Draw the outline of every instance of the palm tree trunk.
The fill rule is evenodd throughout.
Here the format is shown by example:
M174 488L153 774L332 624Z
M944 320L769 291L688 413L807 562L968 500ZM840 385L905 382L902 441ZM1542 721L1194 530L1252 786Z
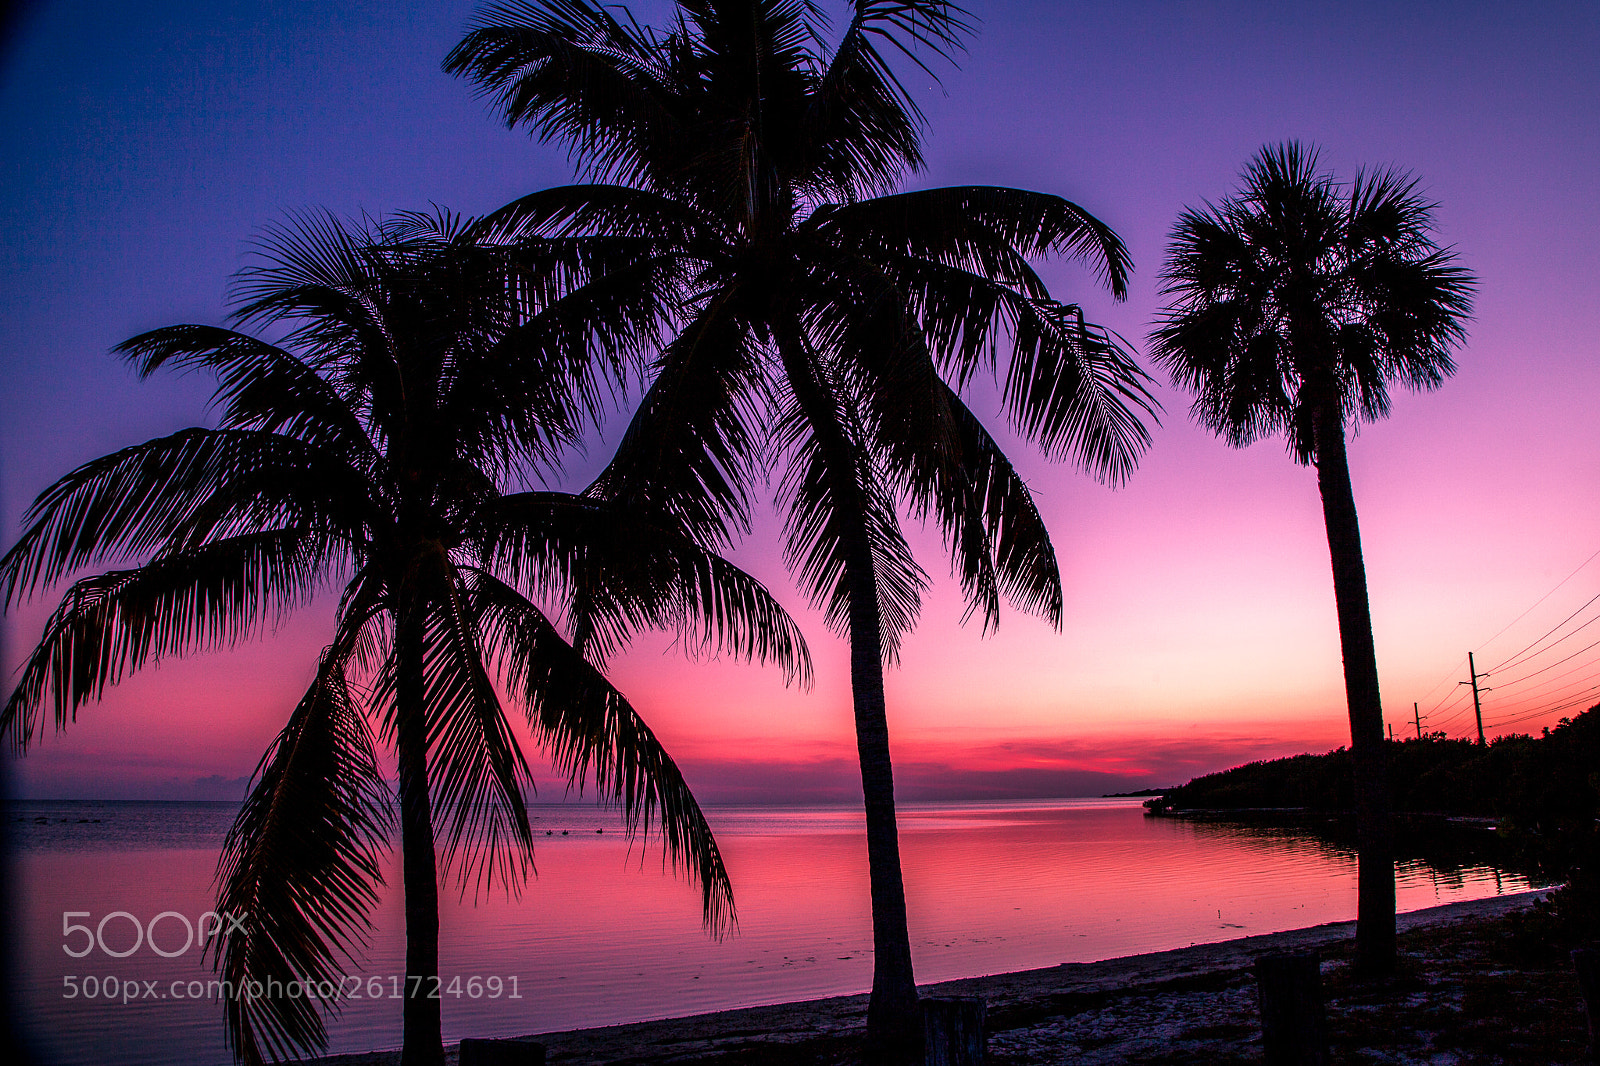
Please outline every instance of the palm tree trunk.
M774 317L788 326L775 330L788 379L825 456L830 489L841 525L848 599L853 706L865 809L874 946L874 976L868 1011L868 1042L885 1058L897 1058L920 1043L921 1025L911 954L899 848L885 700L881 618L873 555L865 524L867 512L859 448L841 425L839 410L820 381L808 355L803 329L793 314Z
M1342 418L1334 415L1317 419L1316 436L1318 482L1331 558L1350 722L1359 869L1356 967L1365 974L1384 974L1393 971L1396 957L1395 922L1395 889L1383 720L1368 593L1358 522L1349 473Z
M402 872L407 942L401 1066L444 1066L440 999L432 996L437 991L439 938L438 889L427 766L427 737L424 688L422 619L420 608L414 602L403 605L396 622L395 652L397 668L396 730L402 847Z
M907 912L899 847L885 697L880 614L870 549L861 537L851 548L848 572L852 690L857 744L864 797L875 957L873 982L867 1016L869 1042L881 1047L900 1048L914 1043L920 1031L917 995L910 949Z

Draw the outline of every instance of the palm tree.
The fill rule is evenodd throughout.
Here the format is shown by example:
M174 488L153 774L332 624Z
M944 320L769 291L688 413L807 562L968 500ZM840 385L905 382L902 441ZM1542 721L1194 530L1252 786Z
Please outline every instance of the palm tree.
M0 719L13 750L26 751L52 711L57 730L129 672L168 657L238 643L327 588L343 587L332 637L303 698L264 757L219 861L218 912L249 916L248 928L221 944L215 962L233 988L257 992L226 1000L228 1042L244 1062L293 1056L325 1045L325 1025L312 999L259 993L269 980L327 987L365 943L397 793L407 940L403 1063L443 1063L439 999L427 996L438 973L438 882L452 869L466 887L519 889L530 869L532 839L523 798L533 782L498 693L524 706L533 734L578 789L591 777L600 797L621 804L629 833L659 827L670 858L701 885L705 924L719 934L734 921L731 887L709 827L671 757L601 670L606 652L637 627L676 626L688 643L779 663L805 677L810 664L798 629L758 583L700 546L663 512L599 498L503 487L549 467L588 416L608 326L548 289L562 255L514 259L476 244L472 227L445 213L359 228L316 216L267 235L263 261L240 275L234 324L274 330L276 343L236 329L184 324L133 337L118 349L146 376L164 365L215 375L219 427L187 429L89 462L48 488L33 505L23 537L0 562L7 605L96 562L143 556L145 562L75 581L54 613ZM396 754L394 790L382 772L373 731Z
M1382 711L1366 580L1346 450L1347 428L1388 415L1393 381L1415 390L1434 390L1455 370L1450 350L1463 341L1475 280L1431 237L1433 204L1418 196L1414 179L1392 170L1359 174L1347 188L1317 169L1317 153L1293 143L1263 149L1247 168L1240 195L1202 211L1186 210L1175 229L1164 274L1163 295L1172 299L1152 337L1154 359L1194 396L1193 415L1236 448L1281 431L1296 462L1316 467L1331 558L1352 741L1359 848L1358 963L1366 972L1387 973L1395 961L1395 898Z
M951 58L969 27L961 8L931 0L859 0L835 41L818 7L804 0L685 0L666 32L640 26L627 11L584 0L508 0L490 7L445 61L445 70L471 78L509 124L567 146L591 183L538 191L490 216L505 239L531 234L633 259L593 282L603 297L640 314L638 337L665 322L674 338L653 352L649 387L597 490L614 500L654 499L715 548L747 528L751 491L767 469L780 467L788 564L835 631L848 637L869 857L875 961L867 1028L875 1044L902 1045L921 1035L899 856L883 672L914 623L925 579L901 530L901 511L938 520L971 609L996 625L1001 595L1059 625L1063 600L1054 552L1029 490L961 394L979 372L995 374L1011 424L1054 458L1070 458L1111 482L1126 477L1149 438L1141 417L1154 413L1143 375L1108 333L1085 322L1079 308L1054 301L1028 259L1053 254L1085 260L1120 299L1129 263L1118 237L1084 210L1058 196L985 186L892 193L902 177L920 167L922 118L888 61L896 54L933 76L925 62Z

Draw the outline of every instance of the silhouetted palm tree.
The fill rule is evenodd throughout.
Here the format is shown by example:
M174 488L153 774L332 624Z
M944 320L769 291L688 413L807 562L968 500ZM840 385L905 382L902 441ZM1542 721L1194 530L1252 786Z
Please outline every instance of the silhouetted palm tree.
M1196 396L1192 411L1198 421L1237 447L1282 432L1295 461L1316 466L1331 557L1352 739L1359 846L1358 962L1367 972L1386 972L1395 963L1394 884L1381 702L1364 565L1346 453L1347 427L1387 416L1393 381L1419 391L1437 388L1454 369L1450 350L1462 341L1475 280L1431 239L1433 205L1417 195L1415 180L1392 170L1360 175L1347 187L1317 169L1317 154L1294 143L1263 149L1247 169L1241 194L1205 211L1185 211L1174 230L1162 294L1173 299L1153 335L1155 359Z
M661 33L587 0L511 0L489 7L444 64L486 92L507 122L567 146L592 184L538 191L493 215L504 235L539 234L614 252L630 249L635 261L592 287L637 317L641 339L664 321L674 337L655 354L649 388L598 488L617 501L648 497L671 509L713 547L747 526L750 488L771 466L781 466L789 564L836 631L847 635L867 826L875 953L869 1032L875 1041L901 1041L919 1026L897 839L883 672L916 616L925 579L901 531L900 508L938 518L971 608L996 624L1000 595L1059 624L1062 596L1054 552L1027 487L959 394L978 372L996 373L1011 423L1053 457L1069 457L1113 482L1127 476L1149 438L1140 417L1153 411L1144 376L1106 332L1086 323L1076 307L1054 302L1027 259L1052 253L1086 260L1121 298L1128 262L1117 236L1079 207L1056 196L985 186L889 194L903 176L920 167L921 116L888 62L896 53L932 76L924 62L950 58L968 29L962 9L930 0L860 0L835 43L818 7L803 0L697 0L680 3L677 22Z
M549 466L587 417L595 380L591 350L609 329L549 291L562 253L542 263L476 247L470 228L443 216L407 216L375 231L310 217L263 240L264 261L240 275L235 325L274 330L280 341L201 324L168 327L127 340L119 349L146 375L165 365L216 375L220 427L188 429L87 463L46 490L32 506L24 536L0 563L8 605L94 562L144 556L147 562L76 581L49 622L0 721L14 749L26 750L53 710L56 729L129 672L167 657L237 643L327 588L342 587L334 631L310 687L260 764L252 790L228 836L219 870L218 911L249 918L218 950L218 967L236 990L261 982L327 982L365 941L397 791L407 938L403 1062L441 1064L440 1000L427 995L438 972L438 875L454 868L463 886L520 888L533 848L523 795L533 783L497 691L523 705L535 736L573 783L621 804L630 833L659 825L669 855L702 886L705 923L719 933L734 921L731 889L713 836L672 759L600 669L606 652L637 627L677 626L686 641L810 672L803 640L785 613L755 580L703 549L664 513L598 498L504 488ZM310 994L228 998L228 1040L249 1063L323 1046L324 1022ZM397 790L385 783L371 730L396 752Z

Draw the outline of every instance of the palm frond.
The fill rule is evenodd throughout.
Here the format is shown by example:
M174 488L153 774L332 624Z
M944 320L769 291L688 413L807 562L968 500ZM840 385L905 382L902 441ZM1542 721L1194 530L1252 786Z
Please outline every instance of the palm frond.
M1281 336L1275 331L1250 328L1256 313L1248 300L1229 300L1181 313L1169 313L1151 335L1153 360L1168 370L1176 386L1196 395L1190 411L1199 424L1226 438L1229 444L1239 448L1276 432L1288 430L1295 381L1286 376Z
M628 248L606 250L604 266L588 263L570 287L535 294L529 314L499 334L497 341L461 370L452 390L453 408L461 408L487 437L503 433L503 424L527 422L507 437L520 440L552 422L565 428L576 424L579 415L598 423L610 409L617 391L642 372L646 354L659 344L665 323L676 306L685 280L682 260L674 254L657 255L637 242L623 239ZM580 239L569 243L577 245L612 244L612 239ZM519 248L515 256L538 255ZM553 271L546 269L538 277L548 279Z
M533 790L532 775L511 730L484 661L482 609L466 576L453 569L436 577L437 588L428 601L423 672L428 725L430 775L434 817L443 823L443 870L456 870L463 892L470 883L477 891L497 885L515 893L530 870L533 844L524 794Z
M986 631L998 625L1001 588L1020 608L1041 613L1059 624L1062 594L1053 549L1028 491L990 435L940 376L916 319L890 279L877 274L872 264L855 264L852 270L836 269L832 283L809 295L817 346L835 352L849 391L855 395L888 481L920 518L935 512L971 612L982 612Z
M134 363L141 378L147 378L159 368L170 365L185 371L204 370L216 375L220 382L213 401L220 407L224 427L282 433L356 456L371 449L362 427L326 381L286 350L249 335L216 326L179 325L151 331L127 340L113 349Z
M581 792L592 782L598 799L619 805L629 834L649 835L653 823L659 825L667 859L701 886L703 921L714 935L729 933L736 923L732 887L713 834L677 766L633 707L557 630L523 595L482 570L467 579L483 608L484 644L489 657L499 664L510 689L525 706L536 738L574 788Z
M639 177L646 168L650 147L677 132L671 100L674 82L667 69L664 44L588 0L502 0L481 9L474 25L443 61L444 72L468 78L510 128L526 125L542 142L565 142L574 160L595 176Z
M85 463L40 494L24 517L28 528L0 562L0 587L8 604L93 562L153 554L180 542L199 543L209 538L313 523L331 536L355 537L368 519L366 481L336 456L291 437L254 430L210 430L195 427Z
M999 626L1001 593L1017 608L1040 615L1059 627L1063 596L1054 549L1030 491L989 433L950 387L934 375L927 387L935 396L902 393L895 397L900 408L916 407L923 417L936 411L943 425L936 439L884 435L885 419L875 419L876 445L891 481L918 517L934 514L967 604L966 617L981 613L985 633Z
M820 329L818 344L851 354L856 366L879 365L878 380L867 387L867 404L896 403L904 424L888 433L936 449L949 432L941 428L942 393L931 385L938 373L924 355L931 348L951 371L959 388L979 365L996 361L1000 327L1013 333L1012 353L1004 375L1004 399L1015 425L1054 458L1071 458L1087 471L1116 485L1128 477L1151 438L1145 420L1156 421L1159 407L1148 387L1149 379L1114 336L1085 320L1079 308L1027 295L982 274L983 263L971 269L898 254L880 258L835 256L820 261L814 270L811 316ZM912 408L908 396L918 397L923 409ZM907 419L920 419L927 424L917 429Z
M665 510L702 542L714 547L728 544L734 532L749 529L749 484L761 444L757 405L764 399L765 377L749 325L732 312L737 292L720 292L711 297L659 356L652 384L643 397L610 463L586 492L599 498Z
M406 245L385 259L374 296L382 305L382 322L396 337L393 359L375 358L371 382L375 418L407 454L421 447L452 461L474 465L492 477L504 477L524 463L553 464L576 439L590 401L581 388L594 373L582 340L557 335L543 343L508 346L507 338L527 330L560 295L550 278L532 272L509 249L486 247L464 236L448 241L424 241ZM381 387L391 378L401 390L390 397Z
M36 735L43 739L45 707L51 707L56 730L64 730L83 704L94 701L128 674L166 658L232 646L309 600L325 582L336 577L342 549L316 533L298 529L239 536L154 560L140 568L109 572L80 580L70 588L46 624L43 636L20 670L18 682L0 717L0 728L14 751L25 752Z
M1079 308L1042 301L1020 303L1014 351L1004 379L1004 399L1016 426L1054 458L1070 458L1090 474L1116 485L1126 481L1152 438L1144 420L1156 421L1159 407L1147 387L1149 379L1115 335L1086 321Z
M480 512L482 554L488 569L546 602L562 604L576 646L598 666L633 634L646 628L676 631L685 650L779 664L787 679L808 687L813 677L809 652L799 628L761 583L719 556L708 551L664 513L593 497L551 492L529 492L504 497Z
M715 252L730 231L715 217L678 198L646 189L637 189L626 185L587 184L552 187L526 195L488 214L478 225L484 240L492 242L513 242L532 236L603 235L644 239L693 257L698 245L702 252Z
M252 1064L320 1052L327 1043L322 1011L337 1009L338 999L316 991L336 987L344 971L339 959L354 960L365 947L382 877L378 856L392 823L387 790L379 772L367 724L351 698L339 653L332 647L324 654L314 682L259 765L251 792L227 835L218 869L217 912L239 921L241 929L210 945L220 974L237 993L224 999L228 1044L239 1060ZM307 990L303 996L285 992L292 981Z
M397 247L462 246L470 247L476 240L477 220L438 204L430 204L431 210L401 210L382 220L377 228L385 244Z
M1045 296L1026 264L1026 258L1056 256L1085 262L1118 300L1126 298L1126 284L1132 265L1127 250L1113 230L1083 208L1061 197L1011 188L983 186L965 186L920 190L828 207L816 214L812 223L826 235L849 248L869 252L875 250L926 259L958 267L1007 284L1021 286L1028 296Z
M991 560L1000 588L1015 607L1041 616L1059 628L1062 621L1063 598L1059 570L1050 537L1027 486L978 419L952 391L947 400L959 434L960 486L964 491L936 493L933 497L965 587L969 582L968 573L981 574L983 565L978 556ZM999 614L985 606L987 627L997 624ZM981 520L983 535L980 539L972 527Z
M878 280L863 287L863 296L870 292L873 300L891 297L902 309L920 335L919 346L926 348L957 389L965 389L978 371L999 374L1001 343L1013 335L1017 320L1027 313L1029 292L1047 293L1043 283L1035 277L1018 288L977 272L926 259L892 255L835 257L828 265L827 272Z
M1473 275L1458 264L1452 251L1438 246L1431 237L1437 205L1419 196L1415 178L1390 169L1371 173L1358 173L1349 193L1346 283L1366 312L1360 326L1370 332L1380 376L1419 391L1435 389L1456 369L1450 350L1464 342L1477 284ZM1362 416L1370 419L1378 416L1363 408Z
M779 504L786 516L785 561L814 605L824 609L829 627L854 639L879 639L884 660L897 661L900 642L913 629L928 578L913 556L900 527L893 494L873 460L870 436L840 375L808 349L798 328L781 341L789 391L774 429L775 451L787 459L787 469L779 487ZM851 617L852 578L871 581L878 616L877 633L855 633Z
M857 0L853 15L811 99L805 139L813 155L811 169L849 197L887 190L908 171L919 171L923 164L920 141L925 118L880 45L906 59L937 83L939 74L928 64L931 58L953 63L975 26L966 12L956 5L932 0Z
M353 302L345 306L359 306L359 294L371 286L376 259L372 251L383 243L372 225L356 226L327 211L310 211L289 215L284 222L270 222L251 243L256 256L234 276L229 298L238 305L232 317L236 323L269 323L292 317L304 317L306 292L322 294L337 308L340 295Z

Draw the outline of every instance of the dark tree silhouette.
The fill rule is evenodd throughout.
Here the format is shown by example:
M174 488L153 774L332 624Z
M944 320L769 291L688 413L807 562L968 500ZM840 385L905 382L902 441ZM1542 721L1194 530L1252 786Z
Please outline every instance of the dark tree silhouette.
M1001 596L1058 624L1063 603L1055 555L1029 491L960 394L977 373L995 373L1013 426L1056 458L1070 458L1111 482L1126 477L1149 438L1142 419L1154 411L1143 374L1106 332L1085 322L1078 308L1054 301L1028 259L1052 254L1085 260L1120 299L1129 262L1115 233L1077 206L1056 196L989 186L890 193L919 166L922 119L889 60L919 68L951 58L970 28L960 7L927 0L859 0L838 32L805 0L696 0L679 4L678 19L663 32L638 25L625 10L581 0L510 0L486 8L444 67L474 81L507 123L568 147L590 184L539 191L492 215L506 238L532 233L635 260L587 288L637 318L639 339L663 325L671 339L654 350L648 390L599 487L611 500L655 499L716 547L747 527L751 489L772 466L780 467L789 566L836 631L847 635L867 827L876 956L868 1029L874 1042L909 1043L920 1033L899 856L883 672L916 618L925 577L901 532L901 511L937 519L972 611L994 626Z
M1331 559L1352 739L1359 852L1358 964L1367 973L1389 972L1395 959L1395 898L1382 711L1365 571L1346 453L1347 427L1387 416L1392 381L1420 391L1435 389L1455 370L1450 350L1464 340L1474 280L1431 236L1433 205L1417 195L1415 180L1394 171L1360 174L1347 187L1317 168L1317 153L1292 142L1263 150L1247 168L1241 193L1217 206L1182 214L1172 238L1162 294L1172 300L1152 335L1154 359L1194 396L1195 419L1237 447L1282 432L1296 462L1316 465Z
M676 626L690 643L781 663L793 674L810 675L802 636L760 584L703 548L665 513L601 498L501 488L548 467L593 413L595 346L610 328L552 297L550 277L562 273L560 249L514 257L477 246L470 228L444 214L357 229L317 216L267 235L262 261L239 276L235 325L275 331L277 343L232 328L169 326L128 340L119 349L145 376L164 366L215 375L219 428L192 428L91 461L54 484L33 504L22 539L0 562L0 581L8 606L92 563L139 557L144 563L75 581L47 625L0 720L13 750L26 750L52 713L58 731L121 677L170 656L236 644L320 592L343 586L333 634L310 687L263 760L219 862L218 911L250 917L217 951L218 968L237 990L256 980L326 982L365 944L393 813L372 730L395 752L409 979L423 979L403 1001L405 1064L443 1063L439 1006L425 979L438 974L438 877L454 868L463 887L519 889L528 872L533 847L523 796L533 783L496 687L524 706L533 734L573 784L621 805L629 833L660 829L670 858L702 886L705 923L719 933L734 920L732 892L712 833L670 756L601 670L606 652L637 627ZM229 1044L244 1062L298 1055L325 1045L325 1026L316 1000L270 995L226 1000Z

